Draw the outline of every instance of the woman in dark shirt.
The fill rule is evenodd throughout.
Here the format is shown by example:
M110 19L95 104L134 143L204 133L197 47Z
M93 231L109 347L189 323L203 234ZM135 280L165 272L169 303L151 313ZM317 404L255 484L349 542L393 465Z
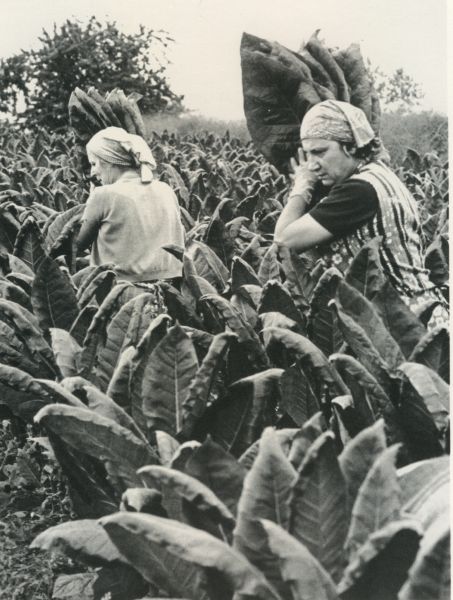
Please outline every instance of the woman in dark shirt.
M448 317L443 297L430 280L423 264L420 239L421 227L416 203L409 191L383 161L383 151L363 111L345 102L328 100L318 104L308 111L301 125L302 150L299 154L299 165L294 161L294 184L287 203L276 224L275 241L301 252L320 245L340 270L344 271L362 246L374 237L381 236L380 257L384 271L407 305L415 311L434 301L437 305L430 320L429 327L446 322ZM316 206L311 206L313 188L317 180L330 189L328 193Z

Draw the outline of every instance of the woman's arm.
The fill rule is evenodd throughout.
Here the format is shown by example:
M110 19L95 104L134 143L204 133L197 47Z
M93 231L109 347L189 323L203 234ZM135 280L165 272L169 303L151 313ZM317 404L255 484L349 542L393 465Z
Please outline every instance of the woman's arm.
M293 187L286 204L276 224L274 235L274 240L277 244L286 246L297 251L303 251L329 240L333 237L331 233L311 217L308 212L316 177L307 167L303 159L303 153L299 150L299 164L292 158L291 163L294 173L293 178Z
M274 240L277 244L286 246L296 251L301 252L309 249L315 246L332 240L334 236L324 227L319 223L309 214L303 214L299 211L301 206L296 203L291 206L292 202L288 202L277 223L275 230L275 235Z
M76 241L77 246L79 250L84 250L90 246L93 243L97 236L100 224L98 221L88 220L82 220L81 228Z
M95 240L102 222L102 197L100 197L99 192L100 188L95 188L91 193L86 203L84 211L81 220L81 228L76 241L79 250L83 250L89 247Z

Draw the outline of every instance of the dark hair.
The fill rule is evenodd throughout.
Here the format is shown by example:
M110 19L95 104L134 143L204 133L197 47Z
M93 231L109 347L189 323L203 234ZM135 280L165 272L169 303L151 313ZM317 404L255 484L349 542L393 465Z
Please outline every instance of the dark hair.
M388 154L378 135L367 144L361 148L357 148L353 142L343 143L342 146L354 157L366 163L380 160L388 164L389 160Z

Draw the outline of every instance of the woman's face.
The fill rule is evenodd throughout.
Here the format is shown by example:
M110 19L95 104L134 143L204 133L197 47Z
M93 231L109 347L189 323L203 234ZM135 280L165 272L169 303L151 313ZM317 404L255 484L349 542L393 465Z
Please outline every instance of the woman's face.
M100 180L103 185L107 185L113 183L117 180L118 176L117 169L115 169L115 166L110 164L91 153L88 153L88 157L91 167L91 177L96 177Z
M350 154L339 142L331 140L317 139L306 139L302 141L302 146L309 170L316 174L321 182L326 186L332 186L344 180L353 173L359 161Z

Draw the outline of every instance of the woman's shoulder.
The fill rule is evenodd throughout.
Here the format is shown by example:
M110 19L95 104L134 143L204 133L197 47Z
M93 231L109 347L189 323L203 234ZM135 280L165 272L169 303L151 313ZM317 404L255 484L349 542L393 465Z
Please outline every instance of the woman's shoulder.
M156 179L155 179L149 184L152 191L153 191L157 193L167 194L172 195L170 194L174 194L174 192L170 185L163 181Z
M349 198L351 197L375 196L375 190L368 180L359 173L357 173L342 181L334 185L329 192L329 196L339 197L344 196Z

